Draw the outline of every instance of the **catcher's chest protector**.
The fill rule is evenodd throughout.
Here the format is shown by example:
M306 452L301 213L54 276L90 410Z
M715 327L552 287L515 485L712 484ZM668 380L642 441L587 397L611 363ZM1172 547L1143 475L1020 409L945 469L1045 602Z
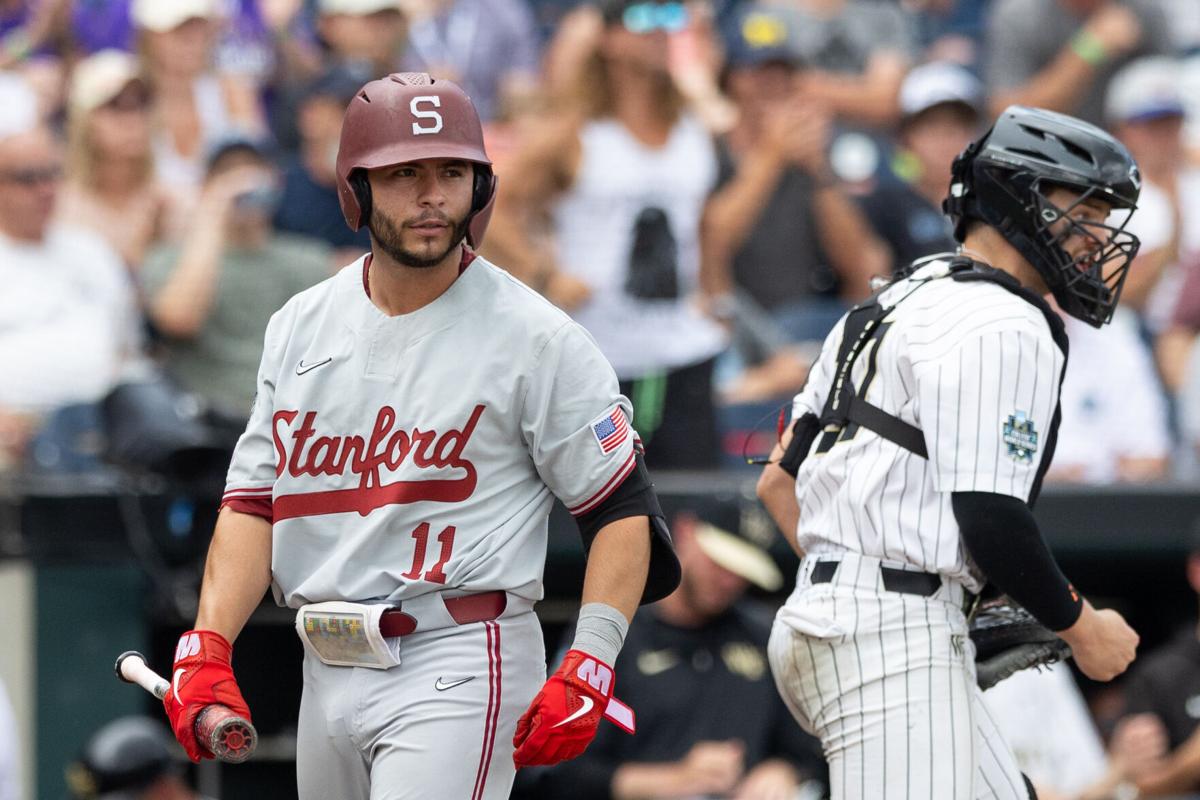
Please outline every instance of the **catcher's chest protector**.
M832 388L817 422L820 439L816 452L826 452L840 439L853 437L859 425L923 458L929 457L921 429L865 400L865 387L870 386L875 372L878 346L868 346L881 339L892 323L886 319L897 306L929 281L923 281L890 306L880 303L882 289L852 309L847 315ZM1040 296L1025 288L1009 274L963 256L957 256L950 261L947 276L956 281L984 281L998 285L1032 304L1046 317L1053 340L1064 356L1063 376L1068 352L1068 341L1062 320ZM1036 501L1045 473L1052 461L1062 409L1057 404L1046 439L1046 448L1029 499L1030 507ZM866 375L857 388L851 378L855 362L869 348Z

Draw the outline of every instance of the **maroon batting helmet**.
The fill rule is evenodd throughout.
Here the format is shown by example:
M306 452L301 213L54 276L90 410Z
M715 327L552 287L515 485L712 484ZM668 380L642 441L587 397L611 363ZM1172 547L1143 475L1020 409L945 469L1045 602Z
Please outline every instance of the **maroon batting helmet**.
M344 117L336 165L339 200L346 222L352 230L358 230L370 220L371 194L365 170L424 159L441 158L460 159L474 163L474 186L467 238L469 245L478 248L491 215L496 189L496 179L485 151L481 124L476 110L467 94L455 82L434 78L425 73L395 73L365 84L349 103Z

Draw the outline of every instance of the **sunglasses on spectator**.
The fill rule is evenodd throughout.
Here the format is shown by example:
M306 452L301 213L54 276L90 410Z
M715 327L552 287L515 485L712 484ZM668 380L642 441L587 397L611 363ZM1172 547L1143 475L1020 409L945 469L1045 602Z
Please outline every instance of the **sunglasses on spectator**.
M671 33L680 31L687 27L689 20L689 11L683 4L675 2L666 3L639 3L628 6L622 14L621 20L624 27L630 32L640 34L661 30Z
M150 94L146 91L133 87L129 87L118 94L102 106L102 108L123 112L143 111L149 108L151 101Z
M61 165L47 166L8 170L0 170L0 181L14 183L24 187L32 187L45 182L57 182L63 177L63 169Z

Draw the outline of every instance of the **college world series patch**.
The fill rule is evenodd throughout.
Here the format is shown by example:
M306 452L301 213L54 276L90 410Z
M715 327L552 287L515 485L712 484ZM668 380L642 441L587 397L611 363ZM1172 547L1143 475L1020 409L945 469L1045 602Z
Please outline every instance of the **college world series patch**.
M1030 463L1037 449L1038 441L1038 435L1033 422L1024 411L1017 411L1008 417L1002 428L1002 438L1007 448L1008 455L1015 461L1026 463Z

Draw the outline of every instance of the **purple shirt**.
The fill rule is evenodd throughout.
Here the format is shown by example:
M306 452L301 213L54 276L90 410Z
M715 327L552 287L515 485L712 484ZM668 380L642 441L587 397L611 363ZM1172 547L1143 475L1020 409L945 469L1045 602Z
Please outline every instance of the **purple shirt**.
M456 73L460 84L471 98L485 123L497 116L500 88L504 79L515 73L537 74L540 52L535 20L527 0L454 0L436 16L412 23L403 63L405 69L416 71L436 71L441 66L450 66Z

